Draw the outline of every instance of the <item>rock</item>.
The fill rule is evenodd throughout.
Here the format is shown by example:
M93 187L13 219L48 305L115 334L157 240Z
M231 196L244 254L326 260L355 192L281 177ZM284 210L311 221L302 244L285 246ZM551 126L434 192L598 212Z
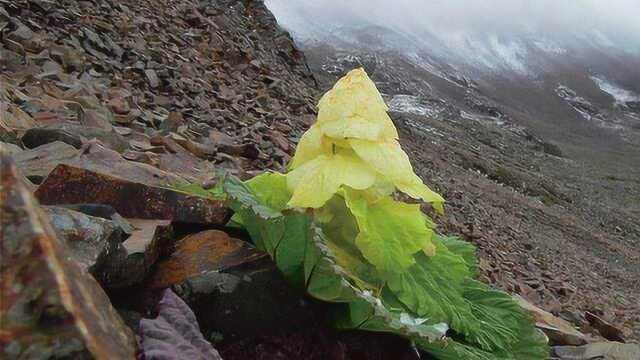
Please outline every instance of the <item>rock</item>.
M308 301L288 285L276 267L266 254L258 251L246 242L232 238L222 231L208 230L184 238L176 243L176 250L168 259L158 263L156 272L151 278L149 286L153 288L161 288L172 286L178 295L186 301L196 314L203 332L207 338L215 332L224 334L225 340L237 339L260 334L266 334L308 326L312 318L318 315Z
M205 340L199 328L197 319L187 304L168 288L163 294L158 306L158 316L153 319L141 319L140 324L141 348L144 358L153 359L178 360L182 359L215 360L223 360L218 353L209 342Z
M523 298L517 295L513 295L514 299L518 302L520 306L531 314L534 318L536 322L536 326L546 334L551 344L556 345L584 345L587 341L587 337L583 334L575 329L570 323L560 318L556 317L550 313L541 309L530 303Z
M194 155L200 158L205 159L211 159L215 158L217 151L215 147L203 144L193 141L175 133L170 133L169 135L171 139L177 143L182 146Z
M7 35L7 39L14 41L19 44L23 46L25 50L35 53L39 52L42 49L41 44L36 34L28 27L18 20L14 18L13 22L18 27L12 32Z
M184 182L183 178L172 173L166 172L149 165L128 161L117 152L102 146L96 143L91 143L82 148L81 155L66 163L78 167L99 173L104 173L132 181L137 182L141 182L149 185L160 186L164 186L175 183Z
M170 221L164 220L147 220L131 219L127 222L132 225L130 236L123 232L121 227L113 221L91 216L65 208L57 207L46 207L45 210L49 217L56 234L70 249L74 259L81 265L84 270L88 271L105 287L112 289L126 287L141 282L146 276L153 265L162 253L167 253L171 246L171 230ZM121 240L129 236L124 242Z
M80 212L60 207L44 207L44 211L49 217L50 222L58 239L70 249L74 259L86 271L92 272L99 257L106 257L110 256L120 244L122 240L122 233L117 226L112 221L101 218L86 215Z
M122 216L133 218L171 220L190 223L199 223L222 226L229 220L230 212L223 201L194 196L166 188L152 186L144 183L131 181L103 174L72 166L61 164L53 170L39 187L35 194L41 203L49 205L63 204L93 203L110 205Z
M1 149L10 155L15 155L20 153L23 152L23 149L17 145L11 143L1 142L0 143L0 149Z
M553 347L553 354L562 360L633 360L640 359L640 346L637 344L626 344L615 342L598 342L578 347L570 346L559 346Z
M28 130L21 139L24 145L28 148L34 148L38 146L56 141L64 142L77 148L81 147L83 143L94 138L100 141L101 143L118 152L124 152L128 147L128 142L113 129L107 130L99 127L85 126L68 123L62 123Z
M154 166L158 166L159 158L157 154L150 152L146 152L130 150L126 150L122 155L123 158L131 161L138 162Z
M176 249L168 259L159 263L156 271L151 281L151 286L155 288L162 288L181 283L188 279L207 271L216 271L239 265L248 262L265 258L266 254L257 251L247 243L230 237L224 232L217 230L209 230L185 237L176 243Z
M0 139L7 141L9 134L15 137L23 136L24 132L36 126L36 122L32 117L17 106L9 106L7 111L1 105L0 108L0 127L1 133Z
M218 147L218 151L231 155L244 157L250 159L257 159L261 153L255 144L248 143L250 144L234 145L220 144Z
M178 129L186 124L186 122L182 114L183 113L173 111L168 114L167 120L166 118L160 125L160 129L165 133L174 132L178 131Z
M113 112L120 115L124 115L128 114L131 110L131 108L127 100L121 97L116 97L109 100L108 105Z
M606 339L611 341L624 342L624 338L622 330L612 325L601 318L592 313L587 311L585 314L585 318L593 328L597 329L600 334Z
M58 164L68 162L81 153L75 147L60 141L55 141L50 143L44 144L26 151L13 155L17 165L25 176L35 183L40 183Z
M21 140L25 147L32 149L53 142L62 142L72 146L78 149L82 146L82 141L80 137L61 129L35 128L26 131Z
M125 219L120 216L115 210L114 208L108 205L96 204L64 204L57 207L63 207L67 209L79 212L93 217L97 217L112 221L122 232L128 236L132 234L134 230L133 226Z
M155 89L159 87L160 85L160 80L157 75L155 71L156 70L148 69L144 71L144 72L147 78L150 87Z
M169 153L159 155L158 168L168 172L180 174L181 176L194 182L198 182L215 172L215 168L211 163L198 158L177 143L168 136L158 136L152 139L152 143L156 143L161 144L168 149Z
M104 256L100 260L93 269L92 273L105 288L116 289L131 286L142 282L149 273L151 268L162 254L169 251L172 241L172 235L171 222L167 220L154 220L128 219L135 229L130 237Z
M159 170L155 167L143 164L139 164L129 161L115 151L104 147L97 143L88 143L79 151L72 146L59 141L55 141L15 155L14 158L25 175L34 182L39 183L58 165L64 163L96 172L105 173L116 176L153 185L163 185L185 181L181 177Z
M286 138L282 133L276 131L272 131L270 135L272 142L282 150L285 152L289 152L290 151L290 147L289 142Z
M85 358L108 359L134 359L136 347L133 335L123 322L96 281L73 261L67 258L68 250L56 237L49 223L24 185L12 159L3 153L0 157L1 171L0 204L2 214L0 244L2 248L0 283L0 294L3 301L0 310L0 322L2 329L0 340L0 354L6 359L25 358Z

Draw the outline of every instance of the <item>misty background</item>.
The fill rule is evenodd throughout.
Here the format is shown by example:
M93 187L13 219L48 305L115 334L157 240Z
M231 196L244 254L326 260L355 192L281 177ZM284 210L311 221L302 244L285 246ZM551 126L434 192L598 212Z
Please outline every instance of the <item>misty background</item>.
M478 34L524 34L531 33L542 34L559 39L576 36L593 37L595 41L607 42L630 51L638 51L640 44L640 0L571 0L567 1L547 0L528 1L518 0L432 0L428 1L414 0L385 1L381 0L266 0L267 4L282 25L294 33L297 38L307 39L344 26L376 25L419 35L424 33L441 34L445 33Z
M496 122L500 126L522 125L544 138L562 145L563 149L577 158L588 160L601 156L603 165L611 162L610 153L633 154L618 158L621 162L630 159L637 165L640 154L640 0L535 0L345 0L264 0L281 25L288 30L305 53L307 61L324 88L329 88L345 71L362 66L371 74L378 87L387 97L392 108L437 118L441 112L438 104L455 108L463 120Z

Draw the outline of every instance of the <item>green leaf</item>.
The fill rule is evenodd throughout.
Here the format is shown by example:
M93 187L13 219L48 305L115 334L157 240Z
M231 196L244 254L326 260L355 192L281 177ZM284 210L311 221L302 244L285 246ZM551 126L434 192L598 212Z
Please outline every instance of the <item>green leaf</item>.
M323 213L331 214L331 216L326 216L324 221L319 223L325 235L326 245L334 256L336 263L344 269L346 275L361 289L380 289L383 284L376 269L365 259L355 243L355 239L359 231L356 220L347 207L344 200L341 196L336 195L321 209ZM316 215L316 220L320 217Z
M476 275L477 267L476 254L475 247L471 243L462 240L456 237L442 236L438 236L438 238L447 249L453 253L462 257L469 268L472 274Z
M415 263L413 254L430 246L433 233L431 229L427 227L419 205L402 203L389 198L384 198L375 203L371 204L364 198L349 190L345 190L345 200L348 207L357 221L359 232L355 239L355 243L365 257L383 276L403 272Z
M281 211L286 208L287 203L291 197L291 193L288 191L286 176L282 174L273 172L268 172L259 175L245 182L246 186L252 191L261 203L276 211Z

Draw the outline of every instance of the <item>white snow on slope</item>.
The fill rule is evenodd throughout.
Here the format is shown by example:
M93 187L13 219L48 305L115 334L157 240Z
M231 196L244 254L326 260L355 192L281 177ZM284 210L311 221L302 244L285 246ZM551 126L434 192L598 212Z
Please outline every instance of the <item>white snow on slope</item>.
M436 107L430 106L420 101L420 100L417 96L409 95L396 95L388 102L388 106L391 111L414 114L422 116L435 117L444 110L442 107L434 106Z
M605 78L601 76L591 76L592 80L598 85L601 90L611 95L615 99L616 103L623 104L630 101L640 101L640 96L632 92L622 88L615 84L609 81Z

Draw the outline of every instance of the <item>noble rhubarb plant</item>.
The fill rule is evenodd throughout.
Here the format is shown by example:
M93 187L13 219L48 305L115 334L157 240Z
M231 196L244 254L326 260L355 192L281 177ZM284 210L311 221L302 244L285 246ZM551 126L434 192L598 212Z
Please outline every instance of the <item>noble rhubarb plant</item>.
M406 336L418 347L440 359L544 359L548 354L544 337L535 329L532 319L506 293L492 289L476 280L476 260L473 245L455 238L442 236L435 231L433 222L421 211L420 206L395 200L392 194L399 192L431 204L437 212L442 214L444 199L426 186L414 172L408 157L399 144L397 130L387 114L387 107L373 83L361 68L348 73L320 100L317 121L302 137L287 173L264 173L244 183L227 176L223 182L223 189L236 212L233 221L246 229L257 247L269 253L279 268L291 283L304 289L314 298L336 303L336 325L341 328L388 332Z

